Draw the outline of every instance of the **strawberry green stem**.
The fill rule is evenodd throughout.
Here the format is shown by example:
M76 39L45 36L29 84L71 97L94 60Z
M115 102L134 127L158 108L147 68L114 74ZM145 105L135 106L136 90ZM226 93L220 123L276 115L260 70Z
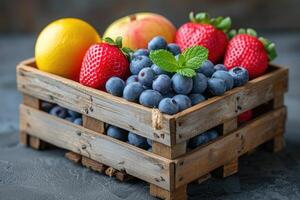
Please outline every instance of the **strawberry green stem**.
M258 40L263 44L268 55L269 61L270 61L274 60L277 56L276 47L275 49L275 44L268 40L268 39L261 37L259 37ZM250 35L256 37L257 37L257 32L253 29L249 28L245 29L243 28L241 28L237 30L234 29L229 31L228 35L230 39L239 34L245 34Z
M130 54L133 52L130 48L124 47L123 48L122 41L122 36L121 38L120 36L116 38L115 41L111 38L108 37L104 38L104 42L109 43L107 44L113 45L119 48L122 52L128 59L129 61L131 58Z
M201 12L203 13L197 13L195 16L193 12L192 11L189 15L190 20L195 23L210 24L217 28L218 29L223 31L226 32L230 29L231 25L231 19L232 18L228 17L223 18L225 17L210 18L210 17L207 13Z

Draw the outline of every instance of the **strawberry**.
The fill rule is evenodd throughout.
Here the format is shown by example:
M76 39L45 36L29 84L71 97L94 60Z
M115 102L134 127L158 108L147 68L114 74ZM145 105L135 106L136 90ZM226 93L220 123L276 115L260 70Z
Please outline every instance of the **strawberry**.
M104 38L105 42L103 42L90 46L85 55L82 64L80 74L80 83L87 86L94 88L102 89L103 91L106 82L109 78L115 76L124 79L129 75L129 62L125 54L129 55L128 54L130 50L127 48L122 48L122 39L117 37L116 42L109 38Z
M243 123L251 120L253 116L253 110L248 110L244 112L239 115L238 116L238 121L239 123Z
M276 52L274 43L272 43L264 38L257 38L257 33L252 29L241 29L237 32L236 30L232 30L229 34L232 38L229 42L225 54L224 61L224 65L229 69L238 66L242 66L248 70L250 79L255 78L264 74L268 67L268 63L276 57Z
M214 63L216 63L223 58L224 54L228 41L227 37L225 33L230 28L231 24L231 19L228 17L225 18L221 17L213 18L209 18L208 13L199 13L194 16L194 14L190 12L190 18L191 22L186 23L181 26L178 30L176 34L175 42L179 45L182 51L189 47L198 45L206 47L209 51L209 55L208 59Z

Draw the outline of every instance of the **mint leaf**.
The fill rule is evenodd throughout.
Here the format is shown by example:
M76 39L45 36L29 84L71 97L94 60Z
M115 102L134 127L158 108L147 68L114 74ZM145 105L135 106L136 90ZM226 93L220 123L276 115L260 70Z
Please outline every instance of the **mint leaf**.
M208 55L208 51L205 47L199 46L196 46L188 48L181 54L185 57L186 61L186 67L189 68L194 69L198 69L202 64L206 59L207 61Z
M177 61L179 65L179 67L181 67L185 65L186 61L185 57L181 54L179 54L177 60Z
M176 70L176 73L180 74L180 75L188 77L192 77L196 75L196 74L195 70L194 70L190 68L182 68L184 69L180 69Z
M149 56L153 63L157 65L160 68L165 71L170 72L176 72L176 71L179 67L178 63L173 54L168 51L164 50L154 50L156 51L151 51Z

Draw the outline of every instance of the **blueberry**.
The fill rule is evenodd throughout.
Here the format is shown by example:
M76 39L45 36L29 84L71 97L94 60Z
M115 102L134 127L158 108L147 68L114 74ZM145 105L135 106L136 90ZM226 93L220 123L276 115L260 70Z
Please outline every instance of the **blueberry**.
M200 134L190 139L189 143L189 147L193 149L197 147L207 143L208 141L209 143L209 137L208 139L207 134L203 133L201 134Z
M249 78L249 74L247 70L245 68L241 67L236 67L232 68L229 72L233 78L234 80L234 87L237 87L245 85L248 82Z
M125 130L112 125L108 127L107 131L107 135L114 138L125 142L126 140L127 142L127 138L128 132Z
M214 66L214 70L217 71L221 70L224 71L228 71L226 67L224 67L226 66L222 64L218 64Z
M175 100L170 98L165 98L161 100L159 104L159 110L163 113L170 114L168 115L177 114L175 113L179 112L179 106Z
M130 64L130 70L133 75L137 75L142 69L147 67L151 67L152 63L152 61L146 56L136 56L135 58L134 56Z
M153 70L156 75L159 75L164 74L169 75L170 73L163 70L156 65L154 63L151 67L152 71Z
M211 61L207 60L205 61L204 61L200 68L197 69L198 74L199 73L203 73L205 76L210 78L212 74L213 74L215 70L214 69L214 65Z
M148 138L147 137L147 141L148 145L152 147L152 140Z
M133 82L138 82L138 75L132 75L128 77L126 81L126 85L127 85Z
M141 83L137 82L132 82L134 83L131 83L126 86L125 87L123 92L123 96L126 100L130 101L137 102L137 99L138 101L140 95L143 91L144 89Z
M206 90L207 86L207 80L208 80L206 76L205 75L201 73L197 73L196 76L193 77L193 86L192 93L202 93Z
M192 106L190 98L187 96L185 95L179 94L175 96L174 95L173 100L175 100L179 107L179 111L185 110L186 109Z
M139 82L143 85L148 87L151 86L155 76L154 72L151 68L147 67L148 68L144 68L139 72L138 77Z
M170 52L175 56L181 53L180 47L176 44L174 43L169 43L166 48L169 52Z
M170 92L171 88L171 81L170 77L164 74L159 75L154 81L153 80L152 87L153 89L161 93L162 94L166 94Z
M48 112L56 105L48 102L42 102L41 105L41 110L46 111L44 112Z
M77 112L71 110L67 110L68 115L74 118L82 117L81 116L81 114Z
M67 116L67 109L64 108L59 106L57 106L53 107L50 111L49 114L52 115L56 116L60 118L66 118Z
M234 80L232 76L231 76L229 72L220 70L218 71L216 71L212 76L212 78L218 78L224 80L226 85L226 89L227 91L233 88Z
M151 108L156 108L158 107L159 103L162 99L163 98L161 94L157 91L153 90L146 90L142 92L139 98L139 100L140 104Z
M73 117L66 117L65 120L66 120L73 123L73 121L76 119Z
M225 93L226 89L226 84L224 80L217 78L210 78L208 81L208 89L211 94L217 96L223 95Z
M163 94L163 98L172 98L177 94L175 93L171 90L171 91L164 95Z
M129 144L131 144L140 148L147 149L148 149L148 146L147 139L143 137L138 135L131 132L129 132L128 136L128 140Z
M151 50L166 49L167 43L164 38L160 36L157 36L153 38L153 40L152 38L148 44L148 49Z
M125 82L121 79L118 77L113 77L109 78L105 85L106 91L111 94L115 96L120 96L118 97L122 96L123 91L125 86Z
M192 106L197 104L205 100L205 98L202 94L194 93L192 94L190 94L189 97L191 101L192 105Z
M74 124L81 125L83 124L82 118L76 118L73 122Z
M207 131L206 134L210 142L211 141L215 139L219 136L218 132L215 130L214 129Z
M175 92L179 94L186 94L190 93L193 87L193 79L189 77L183 76L177 73L173 75L172 80L172 87Z
M149 54L149 50L147 49L139 49L135 51L132 55L133 57L140 56L147 56L148 58Z

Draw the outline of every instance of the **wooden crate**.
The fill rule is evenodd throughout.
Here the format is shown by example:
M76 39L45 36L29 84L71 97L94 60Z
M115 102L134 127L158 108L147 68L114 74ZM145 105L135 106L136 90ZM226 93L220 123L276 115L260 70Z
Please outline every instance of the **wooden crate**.
M43 148L48 143L71 151L68 157L73 160L98 171L107 171L107 165L111 167L110 173L123 172L143 180L150 184L150 195L165 199L187 199L186 190L187 184L197 180L203 181L210 177L210 172L225 177L238 172L238 157L269 141L273 151L280 151L284 144L283 136L285 127L286 111L284 104L284 95L288 87L288 70L272 64L266 74L248 82L245 86L236 88L227 92L222 96L212 98L174 115L161 114L157 109L151 109L101 91L84 86L76 82L38 70L32 58L21 63L17 67L17 88L24 94L23 102L20 106L20 138L21 142L37 149ZM153 140L152 152L144 150L105 135L104 123L111 124ZM41 100L51 102L83 114L83 126L79 126L62 119L49 115L39 109ZM216 140L187 152L187 141L191 138L214 127L218 127L221 134ZM249 122L238 125L237 116L245 111L255 108L257 116Z

